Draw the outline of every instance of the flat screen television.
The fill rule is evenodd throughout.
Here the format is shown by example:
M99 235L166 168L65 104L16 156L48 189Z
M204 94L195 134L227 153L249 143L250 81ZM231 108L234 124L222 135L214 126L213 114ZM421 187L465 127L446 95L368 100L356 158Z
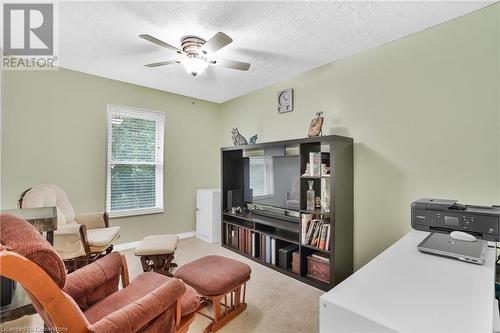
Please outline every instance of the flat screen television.
M257 156L244 158L244 196L245 202L260 205L295 211L299 211L300 187L300 177L299 156Z

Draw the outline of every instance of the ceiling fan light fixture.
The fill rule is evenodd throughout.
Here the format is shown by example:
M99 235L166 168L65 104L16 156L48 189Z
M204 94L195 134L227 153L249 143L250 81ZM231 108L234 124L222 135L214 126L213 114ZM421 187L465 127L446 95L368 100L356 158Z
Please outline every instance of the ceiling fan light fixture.
M200 58L194 57L189 57L181 60L181 63L185 69L188 73L194 76L196 76L201 73L208 67L208 63L204 60Z
M173 59L147 64L144 66L150 68L181 63L187 72L194 77L206 70L209 65L216 65L219 67L224 67L242 71L246 71L250 68L250 64L242 62L226 59L221 59L215 60L212 58L214 53L234 41L228 36L222 32L217 32L214 36L207 41L205 39L192 35L184 36L181 40L181 49L171 45L159 39L148 34L142 34L138 36L143 39L166 49L176 52L182 56Z

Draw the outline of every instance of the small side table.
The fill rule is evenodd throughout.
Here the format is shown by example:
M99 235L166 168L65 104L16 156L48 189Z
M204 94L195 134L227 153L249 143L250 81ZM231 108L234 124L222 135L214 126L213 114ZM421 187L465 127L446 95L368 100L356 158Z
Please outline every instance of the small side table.
M3 213L15 215L24 219L33 225L41 234L46 233L46 238L53 246L54 236L54 231L57 230L57 207L44 207L42 208L10 209L0 211ZM14 289L11 303L0 307L0 323L17 319L25 315L30 315L36 313L29 297L21 286L15 286ZM11 280L1 277L4 288L11 285Z

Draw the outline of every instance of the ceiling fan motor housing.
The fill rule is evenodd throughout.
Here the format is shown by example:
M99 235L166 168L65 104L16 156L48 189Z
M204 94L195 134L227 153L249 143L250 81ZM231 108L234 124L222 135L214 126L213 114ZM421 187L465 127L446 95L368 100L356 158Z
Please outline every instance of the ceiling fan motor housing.
M196 36L187 36L182 39L182 43L181 45L182 49L188 56L189 57L196 57L201 56L202 50L201 52L201 47L205 44L205 40Z

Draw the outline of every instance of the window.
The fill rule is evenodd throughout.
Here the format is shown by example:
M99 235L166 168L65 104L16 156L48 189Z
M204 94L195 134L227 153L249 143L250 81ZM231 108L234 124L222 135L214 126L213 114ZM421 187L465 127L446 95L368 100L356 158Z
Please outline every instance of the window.
M273 184L274 184L273 175L273 161L272 157L250 157L250 174L249 178L250 186L253 190L253 197L262 197L260 198L272 196L274 191Z
M106 208L111 217L136 215L163 212L163 147L164 113L152 111L147 111L112 105L107 105L107 181Z

